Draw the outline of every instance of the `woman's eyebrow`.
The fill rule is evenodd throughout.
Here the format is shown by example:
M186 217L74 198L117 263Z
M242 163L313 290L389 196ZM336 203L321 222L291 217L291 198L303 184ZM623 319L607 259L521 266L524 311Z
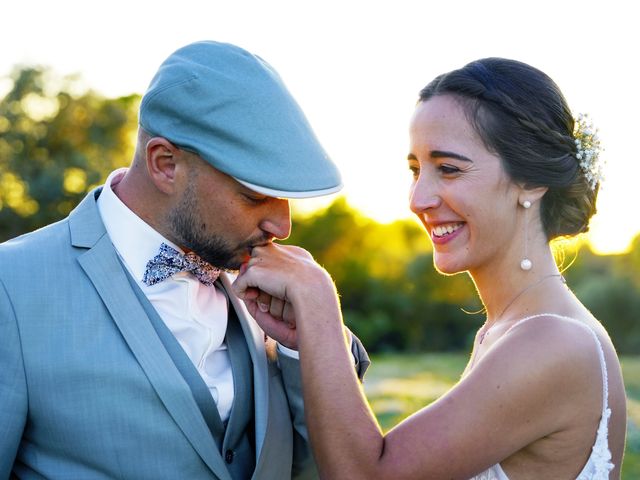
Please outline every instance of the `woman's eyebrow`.
M448 151L434 150L429 153L430 158L452 158L472 163L473 161L469 158L463 155ZM418 160L416 156L412 153L408 153L407 160Z
M430 158L452 158L468 162L472 162L472 160L466 156L449 151L434 150L430 152Z

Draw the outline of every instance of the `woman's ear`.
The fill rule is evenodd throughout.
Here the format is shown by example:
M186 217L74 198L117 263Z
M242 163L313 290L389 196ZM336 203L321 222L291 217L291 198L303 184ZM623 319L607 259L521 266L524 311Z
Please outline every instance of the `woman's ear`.
M548 190L548 187L544 187L526 188L522 187L518 200L521 205L526 201L530 202L532 204L540 200Z
M162 137L154 137L149 139L146 145L146 164L149 175L156 188L166 194L172 194L175 190L175 180L177 158L179 155L179 149L166 139Z

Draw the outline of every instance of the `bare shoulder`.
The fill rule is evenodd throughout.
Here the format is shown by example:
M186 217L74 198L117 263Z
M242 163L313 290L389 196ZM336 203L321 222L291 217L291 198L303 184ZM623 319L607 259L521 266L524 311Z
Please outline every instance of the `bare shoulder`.
M527 352L527 356L536 362L540 367L551 366L558 371L554 376L567 374L561 369L578 369L577 373L581 372L587 375L587 380L591 383L594 377L600 377L603 366L601 360L601 353L605 362L605 369L614 371L619 368L619 361L613 345L605 329L596 319L589 315L570 317L547 314L526 319L517 323L505 334L500 343L505 352L515 350Z
M587 350L586 357L597 351L597 343L594 337L600 324L596 321L589 319L579 319L549 314L543 314L520 320L504 336L504 342L535 343L548 353L555 352L563 357L573 354L571 358L579 359L582 355L578 354Z
M571 429L573 424L582 423L581 419L600 416L602 401L602 382L594 382L595 378L602 378L599 348L594 336L593 328L581 321L552 315L542 315L519 322L506 332L480 360L472 372L477 380L484 382L491 378L501 378L511 383L510 391L519 404L535 408L532 403L541 408L539 419L547 432L537 432L548 434L564 429Z
M513 366L519 366L525 368L529 371L538 371L542 372L551 379L559 377L567 381L567 374L571 373L570 377L574 378L578 372L584 372L589 374L595 370L600 371L599 348L594 336L595 330L594 326L580 320L552 315L540 315L519 321L502 336L491 351L487 352L486 360L492 358L502 361L507 360Z

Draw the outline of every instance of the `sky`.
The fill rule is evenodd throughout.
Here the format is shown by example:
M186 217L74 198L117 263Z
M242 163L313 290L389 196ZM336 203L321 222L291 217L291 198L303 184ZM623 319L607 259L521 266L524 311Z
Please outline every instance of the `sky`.
M282 0L180 0L113 0L106 2L71 0L22 0L5 3L1 9L4 24L0 30L0 78L18 64L48 66L61 75L80 73L87 86L109 97L144 92L159 64L176 49L193 41L208 39L234 43L264 58L277 69L305 112L326 150L342 171L347 201L366 215L383 222L412 216L408 208L408 192L411 176L407 168L408 124L420 89L434 77L482 57L496 56L516 59L531 64L551 76L562 89L574 113L588 113L599 131L607 163L605 183L598 198L598 213L591 222L590 241L599 253L622 252L640 229L637 195L640 170L635 114L640 112L640 97L637 93L640 35L632 2L617 0L604 1L540 0L527 2L492 0L470 1ZM330 198L318 203L305 200L299 208L308 209L326 204Z

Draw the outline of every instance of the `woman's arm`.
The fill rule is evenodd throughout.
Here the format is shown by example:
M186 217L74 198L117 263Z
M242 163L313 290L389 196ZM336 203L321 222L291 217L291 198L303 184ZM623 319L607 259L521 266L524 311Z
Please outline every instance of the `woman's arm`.
M573 400L588 395L583 387L595 384L585 375L582 363L592 361L584 352L593 352L593 341L588 332L576 336L569 346L561 333L551 328L519 328L495 345L477 364L469 374L440 399L402 422L384 436L370 408L355 373L345 339L338 299L330 276L301 249L272 245L256 249L248 267L238 278L235 288L266 331L272 328L286 328L293 330L300 350L306 418L315 455L322 477L333 479L360 479L467 478L504 459L538 439L568 427L575 416L583 413ZM256 301L269 302L270 295L283 301L273 312L261 312ZM277 314L289 309L288 326Z

